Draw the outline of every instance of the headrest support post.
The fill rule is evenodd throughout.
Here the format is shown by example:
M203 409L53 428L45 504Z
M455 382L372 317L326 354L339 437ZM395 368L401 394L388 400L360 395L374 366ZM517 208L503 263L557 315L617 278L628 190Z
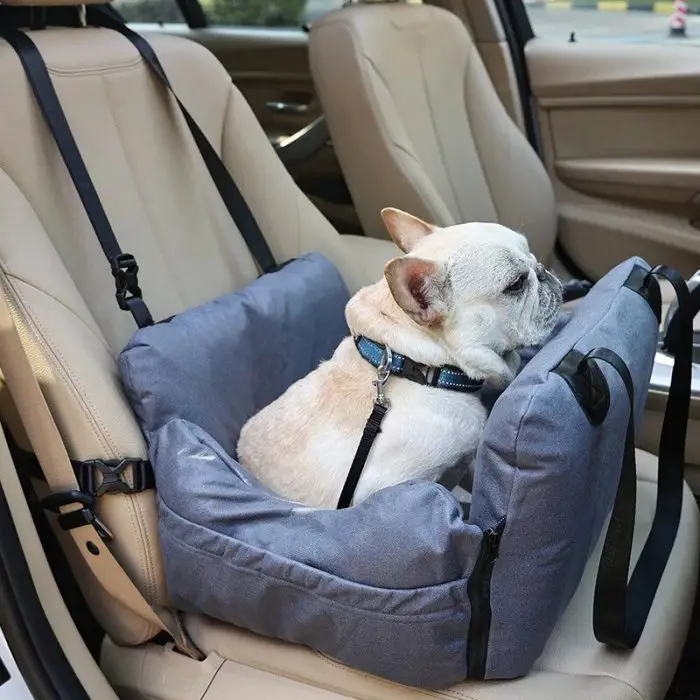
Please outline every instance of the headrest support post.
M85 3L78 6L78 21L80 27L87 27L87 12Z
M29 26L32 31L45 29L47 24L47 14L45 6L31 6L29 9Z

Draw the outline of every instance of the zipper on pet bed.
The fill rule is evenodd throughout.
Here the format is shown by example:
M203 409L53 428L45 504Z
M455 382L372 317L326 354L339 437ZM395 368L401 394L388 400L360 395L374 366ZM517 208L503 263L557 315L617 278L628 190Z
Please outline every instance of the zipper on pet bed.
M501 536L506 522L502 521L496 528L490 528L484 531L479 555L468 584L468 592L471 608L471 618L468 636L467 670L469 678L485 678L487 655L492 612L491 607L491 579L495 563L498 557Z

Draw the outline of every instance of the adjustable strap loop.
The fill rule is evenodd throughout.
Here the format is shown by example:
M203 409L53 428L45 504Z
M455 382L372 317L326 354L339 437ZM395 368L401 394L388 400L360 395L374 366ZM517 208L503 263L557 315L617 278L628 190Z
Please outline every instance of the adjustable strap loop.
M678 345L682 321L676 310L669 323L663 342L663 348L671 354L675 355ZM689 302L690 306L689 313L692 320L700 311L700 284L697 284L689 293Z
M115 280L117 301L121 309L130 311L139 328L152 325L153 319L143 299L137 278L138 266L133 256L122 252L110 223L84 162L69 126L42 56L33 41L24 33L16 29L0 29L0 34L17 53L38 104L61 155L98 240L109 263Z
M138 275L139 267L133 255L127 254L120 254L110 261L111 270L115 281L116 291L115 295L119 308L131 312L139 328L153 325L153 320L151 314L142 298L142 292L138 282Z
M79 491L73 490L69 491L52 493L42 499L40 503L43 508L57 514L59 526L65 531L69 531L78 527L93 526L103 543L113 541L113 534L105 524L94 514L92 507L94 502L92 496ZM81 508L63 512L63 507L79 504Z
M612 365L623 380L630 403L630 411L626 434L622 468L610 521L604 542L594 595L593 624L596 640L612 646L629 649L636 645L642 633L677 534L682 510L684 458L690 399L692 360L692 318L690 314L688 288L676 270L662 266L653 269L649 274L662 276L671 282L678 296L679 331L678 344L659 448L657 504L650 532L628 583L636 510L636 467L634 437L634 390L629 370L619 356L606 348L597 348L587 355L587 360L598 359Z

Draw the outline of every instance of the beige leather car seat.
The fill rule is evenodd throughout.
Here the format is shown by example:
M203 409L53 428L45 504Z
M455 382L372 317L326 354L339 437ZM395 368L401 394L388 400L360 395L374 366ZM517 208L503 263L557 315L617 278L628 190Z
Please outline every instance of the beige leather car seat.
M591 628L592 593L599 549L593 556L580 587L533 672L524 679L507 683L465 683L439 694L406 688L354 671L308 649L267 639L193 613L179 619L207 659L198 662L152 641L160 629L96 582L69 538L62 538L90 607L108 635L101 658L104 671L123 696L186 700L287 696L330 700L342 697L377 700L440 697L471 699L661 699L669 684L685 638L695 593L700 525L692 494L686 489L679 534L642 638L636 650L620 654L596 643ZM0 137L0 280L31 362L70 455L75 459L145 457L147 447L121 389L115 358L135 329L131 316L116 307L110 271L70 179L38 109L15 52L0 39L0 83L4 91ZM74 28L30 32L44 58L74 134L122 248L136 256L145 300L158 320L247 284L256 276L254 263L216 192L178 111L124 38L105 29ZM221 154L252 209L279 262L307 251L320 250L337 264L352 291L376 278L396 249L385 241L339 236L299 190L281 164L254 115L216 58L194 42L160 35L150 39L176 91ZM98 513L115 535L110 548L146 599L162 615L170 608L161 559L154 492L108 496L98 498ZM639 452L637 554L649 528L655 503L654 457ZM9 409L3 415L18 443L27 444Z
M442 226L469 221L495 221L526 233L534 253L548 263L553 249L557 226L553 190L544 166L502 104L492 84L474 42L460 18L444 9L427 5L376 3L349 5L312 23L310 34L310 61L315 85L325 113L332 140L362 225L368 237L387 238L378 212L387 205L401 208Z

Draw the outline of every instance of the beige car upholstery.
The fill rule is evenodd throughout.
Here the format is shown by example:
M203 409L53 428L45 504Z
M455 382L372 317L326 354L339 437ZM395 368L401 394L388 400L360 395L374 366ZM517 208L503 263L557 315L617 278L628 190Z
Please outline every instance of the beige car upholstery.
M117 310L109 269L56 148L43 121L13 50L0 42L0 82L13 99L2 101L3 125L0 138L0 277L33 367L72 458L145 457L145 443L120 387L115 357L135 329L130 315ZM137 256L144 295L155 317L160 319L246 284L256 276L254 264L214 188L178 112L125 39L102 28L38 30L31 35L44 56L77 141L123 249ZM62 538L91 608L109 636L104 653L104 668L123 696L191 700L207 697L269 698L276 694L308 698L404 698L432 696L356 673L305 649L265 639L190 614L183 621L208 658L199 662L148 642L158 627L131 612L97 584L67 538ZM376 279L396 248L383 241L339 236L301 193L279 161L252 112L215 58L195 43L163 36L151 40L176 90L223 157L251 207L278 261L314 249L336 262L351 290ZM454 698L640 698L661 700L679 657L690 616L696 580L699 529L697 511L687 488L680 532L640 647L630 653L616 653L594 642L589 626L595 556L574 602L569 607L536 670L526 679L509 683L468 683L442 694ZM160 552L154 494L148 492L133 496L116 495L99 498L99 514L115 534L112 550L147 600L160 611L169 605ZM640 458L638 544L650 524L656 488L646 473L656 461L648 455ZM27 444L9 406L3 414L18 442ZM496 169L504 178L509 169L507 157Z
M553 192L546 170L499 99L470 34L459 17L438 7L397 3L352 5L327 15L313 23L310 34L310 59L312 72L342 169L367 236L386 237L378 212L385 206L396 206L443 226L472 220L496 221L526 233L534 253L547 261L550 257L556 233L556 216Z

